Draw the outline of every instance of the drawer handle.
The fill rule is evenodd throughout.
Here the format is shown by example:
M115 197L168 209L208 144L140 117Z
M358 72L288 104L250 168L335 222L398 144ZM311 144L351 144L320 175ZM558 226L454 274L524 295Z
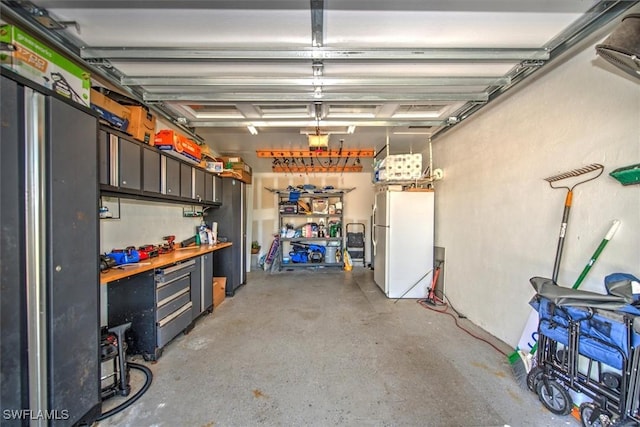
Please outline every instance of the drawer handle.
M156 285L157 290L183 279L189 276L191 274L189 273L185 273L185 274L173 279L166 282L158 281L157 282L157 287Z
M180 309L168 316L164 318L156 324L160 327L164 326L181 315L182 314L191 309L192 305L192 304L191 300L190 302L186 304Z
M170 267L162 269L159 269L158 272L162 274L167 274L172 273L181 269L185 269L191 266L195 265L196 261L192 259L181 264L180 264Z
M189 292L188 288L182 290L177 292L170 296L158 302L157 306L159 308L170 302L175 299Z

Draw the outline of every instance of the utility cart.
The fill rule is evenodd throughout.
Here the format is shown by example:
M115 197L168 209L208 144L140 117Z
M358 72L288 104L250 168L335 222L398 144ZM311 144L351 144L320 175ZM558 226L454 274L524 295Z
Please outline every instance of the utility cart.
M527 382L529 389L537 393L543 405L552 412L561 415L567 415L574 409L574 405L579 406L580 418L583 426L639 425L640 419L640 296L633 296L631 280L619 277L626 275L617 274L616 280L604 281L609 294L605 295L558 286L550 279L535 277L530 280L537 292L531 304L539 313L537 365L528 373Z
M348 223L345 228L346 238L346 248L351 258L352 262L359 261L365 266L365 224L361 223Z

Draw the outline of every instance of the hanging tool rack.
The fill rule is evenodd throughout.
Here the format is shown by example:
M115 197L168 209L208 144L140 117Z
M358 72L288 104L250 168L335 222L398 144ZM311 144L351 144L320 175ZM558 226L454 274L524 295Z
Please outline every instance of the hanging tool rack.
M371 149L361 149L359 150L328 150L324 151L300 150L257 150L257 154L258 158L273 158L272 169L273 172L295 173L326 172L362 172L361 158L373 158L375 154L375 150Z

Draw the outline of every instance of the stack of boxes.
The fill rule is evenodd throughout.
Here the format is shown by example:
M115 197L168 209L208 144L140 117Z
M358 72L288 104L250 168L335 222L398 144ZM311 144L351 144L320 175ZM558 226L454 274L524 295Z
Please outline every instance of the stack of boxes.
M402 154L398 155L389 155L383 160L377 163L374 167L374 182L384 182L421 179L422 175L422 154Z
M249 165L245 163L241 157L222 157L223 165L224 169L221 175L223 177L232 177L237 179L250 185L252 181L252 169Z
M156 123L156 117L145 107L137 105L124 105L96 90L91 89L91 108L95 111L99 113L101 118L117 129L131 135L135 139L145 143L153 145Z
M0 41L11 49L0 51L0 64L22 76L35 82L97 112L103 120L116 129L129 134L135 139L150 145L154 145L172 155L200 166L214 172L219 172L224 177L232 177L251 184L252 170L240 157L223 157L221 162L216 159L209 150L203 150L196 142L177 132L167 129L156 132L156 117L143 105L124 105L101 92L91 88L91 80L89 72L14 26L10 25L0 25ZM214 161L203 161L203 155Z

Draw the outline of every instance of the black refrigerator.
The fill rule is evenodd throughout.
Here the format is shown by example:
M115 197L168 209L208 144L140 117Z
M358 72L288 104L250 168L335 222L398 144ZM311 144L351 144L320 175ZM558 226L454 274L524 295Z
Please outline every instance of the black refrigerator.
M97 164L98 120L92 113L4 69L0 78L0 105L1 115L0 138L0 337L0 399L3 411L2 426L39 425L66 426L95 420L101 411L100 378L99 267L98 262L99 244Z
M247 258L246 251L247 247L246 238L246 184L238 180L230 178L222 178L222 205L218 208L206 209L205 214L205 221L210 227L214 221L218 223L218 238L225 238L232 243L232 247L214 251L214 275L226 277L226 287L225 292L227 296L234 296L236 290L246 283L246 276Z

